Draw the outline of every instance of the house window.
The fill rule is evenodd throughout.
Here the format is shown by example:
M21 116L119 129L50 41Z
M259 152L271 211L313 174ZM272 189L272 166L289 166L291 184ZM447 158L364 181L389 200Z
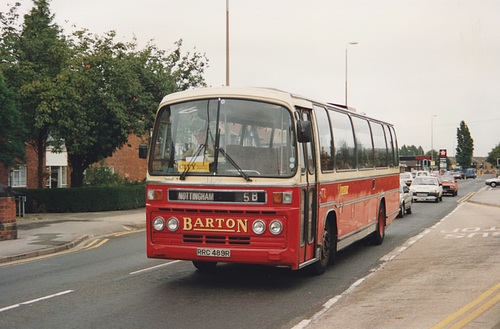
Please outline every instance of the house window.
M49 166L46 168L49 175L46 184L47 188L66 188L67 186L67 166Z
M26 187L26 177L27 167L24 165L20 165L20 166L12 171L10 176L9 177L9 183L8 181L9 186L14 187Z

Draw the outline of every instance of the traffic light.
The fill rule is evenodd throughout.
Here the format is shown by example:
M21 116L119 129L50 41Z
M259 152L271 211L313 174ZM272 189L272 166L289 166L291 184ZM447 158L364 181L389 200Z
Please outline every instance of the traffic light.
M497 167L500 167L500 158L497 158Z
M423 167L425 167L429 165L428 161L430 160L424 159L423 158L422 163Z

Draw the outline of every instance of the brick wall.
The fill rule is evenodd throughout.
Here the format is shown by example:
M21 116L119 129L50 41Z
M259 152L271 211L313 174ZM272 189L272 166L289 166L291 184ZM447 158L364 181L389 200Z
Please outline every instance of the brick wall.
M0 241L7 240L17 239L16 209L15 198L13 197L0 197Z
M147 166L147 160L139 158L139 145L145 142L140 138L135 135L130 135L127 143L122 148L115 151L112 156L107 158L104 165L114 167L114 172L120 174L120 176L127 178L130 181L141 181L145 179Z

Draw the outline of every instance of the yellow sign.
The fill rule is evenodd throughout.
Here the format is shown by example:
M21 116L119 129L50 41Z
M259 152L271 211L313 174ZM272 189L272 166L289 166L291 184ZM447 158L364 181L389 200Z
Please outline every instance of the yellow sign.
M349 187L348 185L343 186L339 185L339 195L345 195L350 193L348 191Z
M190 172L209 172L209 162L195 162L191 163L187 161L179 161L178 164L178 172L183 172L189 165L190 167Z

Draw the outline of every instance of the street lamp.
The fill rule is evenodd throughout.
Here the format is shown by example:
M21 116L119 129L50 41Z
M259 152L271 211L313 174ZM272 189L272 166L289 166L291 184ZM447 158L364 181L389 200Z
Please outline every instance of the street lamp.
M347 109L347 96L348 84L347 80L348 72L348 46L351 45L356 45L359 43L357 42L348 42L350 43L346 43L345 52L345 105Z
M432 166L433 158L433 121L434 117L437 117L437 115L432 115L431 120L431 164Z

